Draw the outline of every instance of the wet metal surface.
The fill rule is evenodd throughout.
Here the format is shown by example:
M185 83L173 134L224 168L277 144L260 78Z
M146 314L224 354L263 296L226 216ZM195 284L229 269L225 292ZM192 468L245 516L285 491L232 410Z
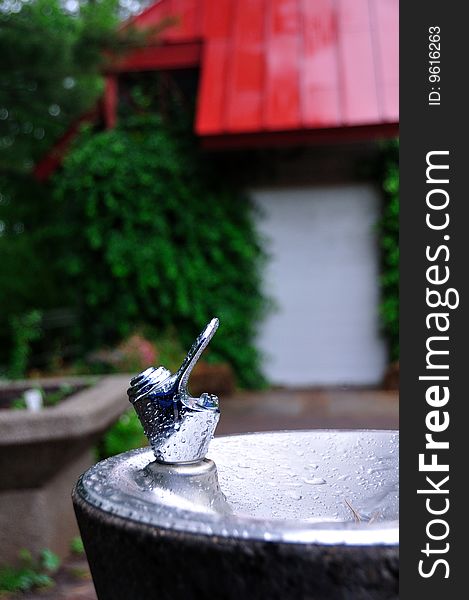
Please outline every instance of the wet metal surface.
M217 396L205 392L198 398L191 397L187 388L189 377L196 363L218 328L219 320L215 317L207 325L194 342L178 371L174 374L164 367L150 367L132 379L127 393L132 404L137 413L157 460L161 463L185 463L203 460L206 454L220 416Z
M129 519L163 528L215 536L306 543L371 545L398 543L398 433L391 431L296 431L245 435L217 438L212 441L208 456L217 466L219 487L226 498L226 509L220 510L220 496L215 494L212 505L205 500L213 491L213 477L191 481L202 488L203 505L174 489L168 478L162 486L152 469L153 455L150 449L137 450L103 461L85 473L78 487L79 494L92 505L104 511Z

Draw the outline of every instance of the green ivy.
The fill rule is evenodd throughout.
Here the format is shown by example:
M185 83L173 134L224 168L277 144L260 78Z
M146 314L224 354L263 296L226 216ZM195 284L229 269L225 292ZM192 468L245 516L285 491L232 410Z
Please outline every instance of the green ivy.
M31 352L31 344L41 336L40 325L42 316L39 311L35 310L20 316L15 315L11 317L12 339L12 343L11 361L9 369L9 375L13 378L20 378L25 376Z
M97 133L87 129L66 158L62 172L55 177L55 196L62 219L64 287L71 291L82 321L83 341L92 347L116 342L144 325L153 327L161 334L171 330L176 331L183 347L188 348L196 335L213 316L221 317L221 330L211 343L207 359L230 362L243 386L258 386L262 381L259 369L259 357L255 345L256 325L267 304L260 291L260 277L264 257L255 227L254 204L238 190L236 183L219 175L209 158L200 152L189 128L170 126L154 114L125 117L116 129Z
M384 202L383 213L380 224L380 241L382 261L382 272L381 277L382 299L380 310L383 326L389 342L391 359L396 361L399 357L399 141L392 141L385 145L382 155L379 174L384 195Z

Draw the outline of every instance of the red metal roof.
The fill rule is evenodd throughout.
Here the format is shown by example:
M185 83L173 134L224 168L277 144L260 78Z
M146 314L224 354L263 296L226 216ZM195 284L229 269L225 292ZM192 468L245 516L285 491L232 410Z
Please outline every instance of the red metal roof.
M115 125L118 87L116 75L120 72L200 67L200 75L195 130L206 145L227 147L234 146L302 143L314 141L333 141L396 136L398 128L398 0L160 0L126 23L123 27L155 28L155 41L149 38L147 46L118 59L109 70L102 108L107 126ZM76 128L76 123L36 167L36 177L44 179L58 166ZM168 25L161 30L161 22Z
M353 127L388 126L398 124L398 0L160 0L132 21L138 27L151 27L165 18L177 17L177 23L162 31L160 53L165 46L201 43L200 61L201 75L195 129L202 137ZM126 63L131 68L133 58L129 56Z

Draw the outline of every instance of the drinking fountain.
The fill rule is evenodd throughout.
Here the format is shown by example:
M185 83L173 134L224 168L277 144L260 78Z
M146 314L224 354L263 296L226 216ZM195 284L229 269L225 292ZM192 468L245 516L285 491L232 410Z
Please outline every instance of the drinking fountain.
M385 599L398 598L398 433L394 431L320 430L242 434L212 439L220 416L218 398L208 392L195 399L188 391L189 374L218 328L218 319L212 319L196 340L176 374L163 367L149 368L132 379L127 393L149 439L150 447L127 452L98 463L82 475L73 492L73 502L99 600L210 600Z

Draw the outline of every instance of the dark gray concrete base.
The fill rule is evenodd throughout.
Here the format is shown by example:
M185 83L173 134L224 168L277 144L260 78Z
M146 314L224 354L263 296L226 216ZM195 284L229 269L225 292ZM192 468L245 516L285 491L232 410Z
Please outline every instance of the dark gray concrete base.
M80 497L75 490L73 494L74 506L99 600L383 600L398 599L398 547L380 546L322 546L311 544L292 544L230 539L183 533L161 529L114 516L91 506Z

